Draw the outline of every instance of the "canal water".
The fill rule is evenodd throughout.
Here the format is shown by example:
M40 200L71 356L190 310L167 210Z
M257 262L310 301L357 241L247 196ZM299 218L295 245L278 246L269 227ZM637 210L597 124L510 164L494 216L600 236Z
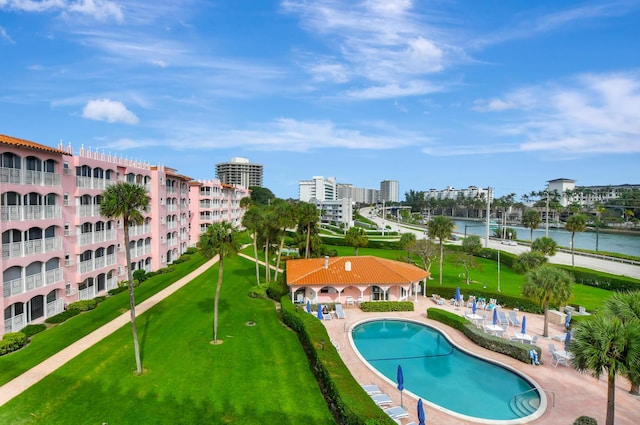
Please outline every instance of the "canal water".
M633 256L640 257L640 235L625 234L619 233L603 233L602 231L598 233L590 231L588 232L576 232L574 238L575 248L588 250L617 253ZM466 235L472 234L484 237L486 234L485 222L454 219L454 223L456 227L454 231L458 233L464 234L466 229ZM549 228L548 236L554 239L560 247L570 248L571 242L571 233L563 229ZM520 226L508 225L507 227L515 229L517 233L517 239L525 241L529 241L530 237L530 229ZM540 227L533 232L533 240L546 236L545 223L542 223ZM490 229L490 235L493 235L494 231Z

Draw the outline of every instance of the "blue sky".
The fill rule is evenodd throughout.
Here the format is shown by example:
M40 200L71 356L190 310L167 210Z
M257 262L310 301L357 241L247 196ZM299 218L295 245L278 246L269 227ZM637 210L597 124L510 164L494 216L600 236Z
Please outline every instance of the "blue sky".
M406 191L475 186L495 188L496 196L512 193L520 195L544 188L548 179L574 178L577 185L639 184L640 125L640 0L573 1L323 0L128 1L106 0L0 0L0 133L52 146L71 143L76 152L81 146L172 167L195 179L214 178L214 164L239 156L264 165L264 184L280 198L297 198L298 181L320 175L359 187L378 188L381 180L399 180L402 200Z

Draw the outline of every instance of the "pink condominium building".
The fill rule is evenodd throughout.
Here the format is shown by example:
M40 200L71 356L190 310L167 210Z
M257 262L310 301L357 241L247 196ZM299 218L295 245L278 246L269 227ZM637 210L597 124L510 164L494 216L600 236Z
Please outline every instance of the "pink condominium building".
M0 181L2 252L0 260L3 288L0 306L4 312L4 319L0 326L0 337L5 333L18 331L28 324L43 322L46 318L62 312L69 303L105 294L127 278L125 249L131 250L132 270L155 271L172 263L190 246L194 246L208 225L223 220L239 226L244 212L239 205L242 198L249 195L247 188L223 184L218 180L196 182L166 166L155 166L82 148L75 154L70 146L55 148L0 134ZM130 246L123 248L122 222L101 216L99 210L103 190L110 185L124 181L143 185L151 201L149 207L143 214L145 223L130 228Z

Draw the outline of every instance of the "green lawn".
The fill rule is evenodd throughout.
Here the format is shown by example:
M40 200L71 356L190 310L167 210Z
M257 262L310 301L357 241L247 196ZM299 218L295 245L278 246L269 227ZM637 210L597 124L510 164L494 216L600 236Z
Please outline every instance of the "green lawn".
M280 324L273 301L249 298L247 294L254 280L252 263L240 258L225 261L225 281L221 292L219 336L225 342L218 346L211 346L214 287L217 275L216 266L140 317L138 322L145 374L139 377L133 375L135 367L130 326L126 326L84 353L0 409L0 423L13 424L267 424L334 423L295 334ZM255 322L255 326L247 326L247 322Z

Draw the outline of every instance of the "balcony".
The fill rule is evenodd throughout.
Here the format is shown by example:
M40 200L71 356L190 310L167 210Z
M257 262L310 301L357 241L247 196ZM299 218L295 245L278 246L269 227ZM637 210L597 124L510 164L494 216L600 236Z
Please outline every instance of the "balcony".
M3 296L8 297L26 292L47 285L53 284L62 280L62 268L58 268L53 270L50 270L44 273L39 273L8 281L3 283Z
M76 176L76 184L77 188L94 189L100 189L104 190L107 187L112 185L116 183L116 180L109 180L101 178L97 178L80 176Z
M78 236L77 241L78 245L81 246L108 241L116 241L116 232L114 228L109 230L93 232L83 233Z
M62 237L53 237L51 238L39 239L26 241L3 244L2 247L2 258L4 259L25 257L25 256L45 253L61 249L62 247Z
M56 205L31 205L27 206L2 206L0 212L1 221L22 221L35 220L56 219L62 217L61 207Z
M106 267L114 265L116 262L116 258L114 254L109 255L95 258L90 260L84 261L78 263L78 273L83 274L88 273Z
M3 183L22 184L29 185L54 186L61 186L61 177L59 174L39 171L0 167L0 182Z
M100 205L81 205L76 208L76 214L80 217L92 217L101 216L100 211Z

